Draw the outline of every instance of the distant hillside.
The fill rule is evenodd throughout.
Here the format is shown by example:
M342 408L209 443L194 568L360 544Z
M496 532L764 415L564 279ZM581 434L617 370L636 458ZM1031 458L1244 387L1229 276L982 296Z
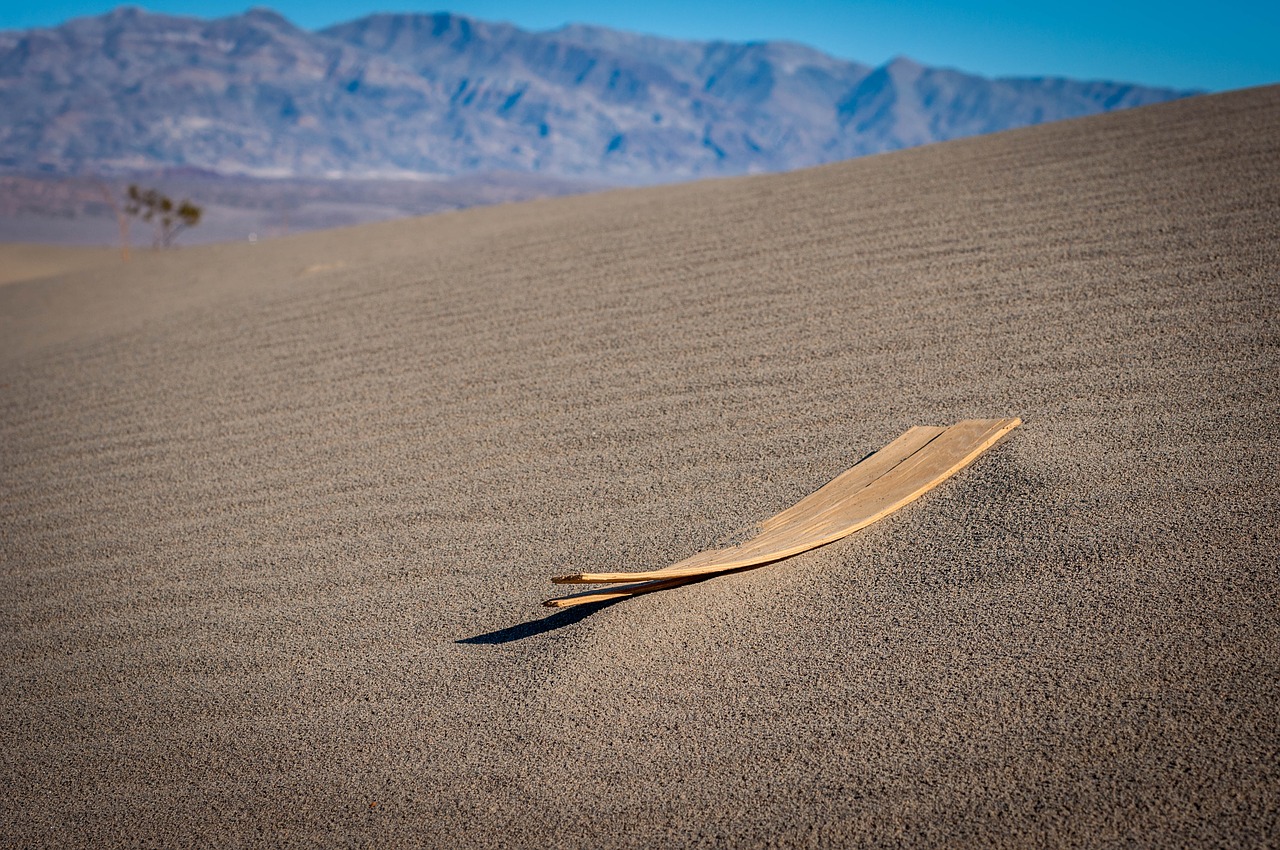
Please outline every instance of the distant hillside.
M449 177L503 171L617 183L666 181L704 176L790 169L875 152L1173 99L1191 92L1059 79L989 79L899 59L876 69L791 43L684 42L578 25L540 34L454 15L377 15L309 33L267 9L215 20L166 16L123 7L104 16L74 20L55 28L0 34L0 170L60 174L182 168L271 177Z

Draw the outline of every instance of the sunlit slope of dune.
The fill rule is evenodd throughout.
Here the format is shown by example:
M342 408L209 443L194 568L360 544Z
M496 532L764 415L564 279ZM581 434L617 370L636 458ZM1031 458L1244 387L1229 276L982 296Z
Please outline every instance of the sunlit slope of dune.
M373 846L1264 846L1280 823L1280 595L1278 522L1280 87L1215 96L874 157L809 171L510 205L243 245L192 248L0 290L0 737L4 739L0 829L20 846L352 843ZM543 616L552 574L658 568L736 539L914 425L1017 416L1025 423L979 461L911 506L850 538L774 565L604 607Z
M56 276L67 272L104 266L121 261L120 250L105 248L89 248L58 246L23 243L0 244L0 285L21 281Z

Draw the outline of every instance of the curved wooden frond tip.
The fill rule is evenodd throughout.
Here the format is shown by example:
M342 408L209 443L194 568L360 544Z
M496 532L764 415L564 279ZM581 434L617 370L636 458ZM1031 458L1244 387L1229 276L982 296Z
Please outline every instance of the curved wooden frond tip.
M562 584L631 583L624 586L555 598L543 603L551 607L564 607L612 600L673 587L726 572L767 564L839 540L899 510L965 468L1021 423L1018 418L961 421L949 427L916 426L793 506L762 522L758 535L736 546L705 551L665 568L640 572L583 573L555 576L551 581Z

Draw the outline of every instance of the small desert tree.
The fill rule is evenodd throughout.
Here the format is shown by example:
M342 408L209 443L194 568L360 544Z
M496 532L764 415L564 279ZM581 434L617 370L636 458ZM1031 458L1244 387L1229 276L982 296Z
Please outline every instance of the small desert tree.
M198 224L202 215L202 209L185 199L178 203L154 189L141 189L135 184L130 184L127 191L125 209L127 213L155 225L154 248L168 248L182 231Z

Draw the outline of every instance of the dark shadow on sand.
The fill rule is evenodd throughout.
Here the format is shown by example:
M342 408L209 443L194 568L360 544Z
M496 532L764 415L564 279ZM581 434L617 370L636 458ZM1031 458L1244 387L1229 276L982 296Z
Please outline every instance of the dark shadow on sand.
M666 593L677 588L701 583L717 577L748 571L766 564L756 564L711 574L689 578L672 587L655 588L632 596L625 596L600 602L586 603L562 609L541 619L534 620L475 636L458 639L454 643L491 645L506 643L546 633L579 622L592 614L611 606L648 593ZM644 586L645 582L637 585L614 586L611 591ZM580 595L600 592L597 588L583 591Z
M459 639L454 643L465 644L498 645L539 635L574 624L594 613L624 600L620 598L601 602L584 604L560 610L545 617L475 636Z

